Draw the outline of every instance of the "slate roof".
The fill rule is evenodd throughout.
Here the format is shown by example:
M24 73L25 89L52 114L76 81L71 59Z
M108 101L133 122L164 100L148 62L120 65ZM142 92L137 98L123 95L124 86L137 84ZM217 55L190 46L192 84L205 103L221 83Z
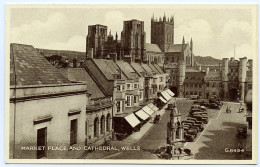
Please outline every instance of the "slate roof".
M145 44L146 50L146 52L155 52L159 53L162 52L158 45L156 44L147 43Z
M141 65L143 68L148 74L148 75L153 76L154 74L153 70L147 65L149 64L141 64Z
M131 66L129 63L122 61L117 61L116 63L118 66L127 77L129 79L137 79L139 78L138 75L135 71Z
M11 55L10 62L10 85L15 85L14 68L14 61L15 63L16 81L16 85L19 86L49 85L56 84L54 85L61 84L67 84L72 83L67 79L69 78L64 77L55 67L50 64L44 56L40 55L40 54L32 45L15 44L14 43L10 45L10 57Z
M149 64L149 66L156 74L160 74L160 73L153 64Z
M206 74L205 72L201 71L198 72L198 71L194 72L186 72L185 75L185 81L183 82L188 83L204 83L204 78Z
M154 65L158 71L162 74L164 74L164 72L161 67L157 64L154 64Z
M207 75L205 76L205 80L221 80L220 72L218 71L209 71Z
M108 80L112 80L117 79L116 75L120 75L120 70L118 66L112 61L114 60L98 59L93 59L93 60L98 67L106 77ZM122 75L122 79L127 79L125 75Z
M105 96L105 95L95 82L84 68L60 68L59 71L66 77L71 81L81 81L86 83L87 87L88 93L92 94L91 97L92 99L99 98L104 98Z
M131 65L133 68L141 78L141 76L144 77L145 77L145 73L147 73L145 71L139 63L132 63Z
M166 50L166 52L182 52L182 44L172 44L174 45L170 45ZM188 44L184 44L184 49L187 49L185 48L189 45Z

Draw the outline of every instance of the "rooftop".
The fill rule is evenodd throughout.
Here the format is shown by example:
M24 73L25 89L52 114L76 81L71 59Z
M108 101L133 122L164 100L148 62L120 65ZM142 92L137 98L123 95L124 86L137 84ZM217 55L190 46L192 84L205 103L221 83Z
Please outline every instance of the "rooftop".
M60 68L59 71L66 77L71 81L82 81L86 83L88 92L89 93L91 94L91 98L93 99L98 98L104 98L105 96L105 95L95 82L84 68Z
M123 74L121 75L119 67L112 61L114 60L98 59L93 59L93 60L98 67L106 77L109 80L113 80L118 78L116 77L122 75L122 79L127 79L127 77Z
M117 61L116 63L118 66L127 77L129 79L137 79L139 78L138 75L135 71L131 66L129 63L122 61Z
M172 44L174 45L170 45L166 50L166 52L182 52L182 44ZM184 49L187 49L185 48L189 45L188 44L184 44Z
M148 52L154 52L161 53L162 52L158 45L156 44L146 43L145 45L147 53Z
M220 72L218 71L209 71L207 75L205 76L205 80L221 80Z
M64 77L57 69L48 62L46 58L39 53L34 47L30 45L16 44L12 43L10 47L10 85L15 85L15 79L14 70L15 68L16 78L16 86L21 86L46 85L69 84L71 83L68 78Z

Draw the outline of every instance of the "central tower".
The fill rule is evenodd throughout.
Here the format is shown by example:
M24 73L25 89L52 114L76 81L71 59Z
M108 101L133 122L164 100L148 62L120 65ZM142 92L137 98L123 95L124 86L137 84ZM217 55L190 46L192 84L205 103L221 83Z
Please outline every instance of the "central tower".
M153 17L151 19L151 43L156 44L159 46L162 51L162 52L166 52L168 47L174 44L174 18L172 15L170 18L166 18L165 13L162 19L161 16L158 20L156 17L155 19L153 14Z

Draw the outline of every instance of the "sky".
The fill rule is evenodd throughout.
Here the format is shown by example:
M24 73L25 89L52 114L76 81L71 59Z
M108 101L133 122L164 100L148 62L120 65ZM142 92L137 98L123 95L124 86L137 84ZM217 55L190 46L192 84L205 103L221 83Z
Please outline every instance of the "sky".
M26 8L12 8L10 12L10 42L17 43L28 44L38 48L81 51L85 52L86 44L86 38L88 30L88 25L101 24L106 25L113 36L117 32L120 40L121 31L123 30L123 21L127 20L136 19L144 21L144 27L146 34L146 42L150 43L151 18L153 14L157 18L161 17L165 14L167 18L174 15L175 25L175 34L174 43L181 43L184 35L185 42L189 42L192 37L194 54L202 56L211 56L215 58L221 59L225 57L229 58L234 56L234 47L236 59L243 57L252 58L256 56L256 18L256 14L251 6L199 6L171 5L166 5L162 6L158 5L151 6L147 5L135 7L130 5L122 6L94 6L86 5L65 7L56 5L57 9L52 6L42 8L41 6Z

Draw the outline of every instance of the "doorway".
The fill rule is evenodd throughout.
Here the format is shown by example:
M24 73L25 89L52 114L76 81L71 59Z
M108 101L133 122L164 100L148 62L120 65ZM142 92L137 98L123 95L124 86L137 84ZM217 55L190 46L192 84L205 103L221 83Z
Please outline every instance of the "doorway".
M47 146L47 127L39 129L37 131L37 149L38 147L37 152L37 159L40 159L47 156L46 154Z

